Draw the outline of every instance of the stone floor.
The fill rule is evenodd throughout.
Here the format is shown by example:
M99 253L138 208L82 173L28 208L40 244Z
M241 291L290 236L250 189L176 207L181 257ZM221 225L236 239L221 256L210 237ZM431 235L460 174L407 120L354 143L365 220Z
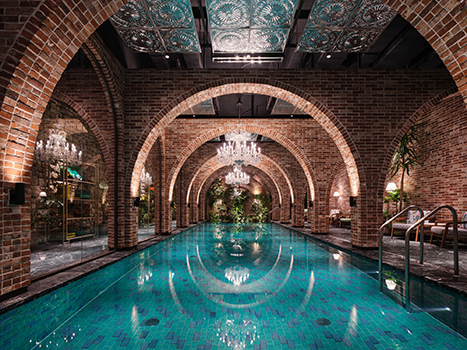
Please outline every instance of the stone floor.
M107 235L103 236L91 237L80 240L75 240L69 243L49 242L38 245L31 251L31 276L33 279L67 267L96 257L110 252L107 245ZM139 228L138 233L138 241L141 242L155 236L154 230L154 226L151 226L143 228Z
M446 248L441 248L436 244L429 244L429 239L426 238L424 242L424 265L418 264L419 256L420 242L410 241L410 271L412 274L460 293L467 296L467 244L459 243L459 267L460 277L456 278L453 277L453 249L452 245L446 245ZM378 261L379 256L378 249L363 249L358 247L352 246L350 238L350 230L331 227L329 235L312 234L308 223L305 228L298 228L288 225L280 224L302 233L317 240L325 242L343 250L365 257L374 261ZM383 236L383 263L404 271L405 267L405 240L401 237L396 237L392 239L388 236Z

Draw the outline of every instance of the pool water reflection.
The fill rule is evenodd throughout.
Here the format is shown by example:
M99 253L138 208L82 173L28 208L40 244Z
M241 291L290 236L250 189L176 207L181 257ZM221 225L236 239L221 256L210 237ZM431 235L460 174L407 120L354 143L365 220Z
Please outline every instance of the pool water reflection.
M373 349L430 348L467 349L467 340L424 312L409 314L392 300L379 292L377 282L366 274L299 235L276 225L264 224L203 224L192 229L168 242L149 248L124 266L116 264L106 269L115 277L115 282L67 320L60 320L60 326L44 339L33 339L36 348L81 349L118 349L122 347L137 349L328 349L350 348Z

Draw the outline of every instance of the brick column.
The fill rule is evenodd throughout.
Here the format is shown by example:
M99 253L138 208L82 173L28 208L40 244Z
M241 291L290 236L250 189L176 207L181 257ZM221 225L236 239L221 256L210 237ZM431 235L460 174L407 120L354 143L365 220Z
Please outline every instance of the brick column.
M312 225L311 229L313 233L325 234L329 234L329 201L327 187L327 183L318 184L318 185L315 189L315 196L313 205L312 216Z
M305 216L304 209L304 204L305 194L299 193L301 194L296 195L295 197L295 201L293 206L292 215L292 226L295 227L304 227Z
M290 223L291 216L290 209L290 197L288 193L287 194L283 199L280 210L280 222L282 223L286 223L286 224Z

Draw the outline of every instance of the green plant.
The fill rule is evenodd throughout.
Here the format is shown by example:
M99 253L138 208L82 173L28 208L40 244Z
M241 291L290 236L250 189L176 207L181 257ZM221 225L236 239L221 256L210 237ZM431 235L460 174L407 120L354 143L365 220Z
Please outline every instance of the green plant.
M267 197L262 194L257 194L259 195L255 195L255 199L253 201L251 205L250 212L252 213L250 216L250 221L253 222L267 222L269 217L270 206L271 202L270 197Z
M386 221L395 215L397 211L397 205L401 200L401 191L400 189L396 189L392 191L390 191L388 196L383 199L383 203L384 203L388 204L387 208L383 211L383 216L385 221ZM402 197L402 201L405 202L407 201L407 194L408 193L404 192ZM394 203L396 207L395 212L391 212L391 203Z
M419 164L418 144L421 139L422 129L425 123L418 123L411 126L407 132L403 136L398 146L395 151L391 165L388 171L391 179L400 171L402 171L400 183L400 192L404 194L404 180L405 174L409 175L409 170ZM396 203L396 213L403 209L403 201L399 201L399 207L398 211Z

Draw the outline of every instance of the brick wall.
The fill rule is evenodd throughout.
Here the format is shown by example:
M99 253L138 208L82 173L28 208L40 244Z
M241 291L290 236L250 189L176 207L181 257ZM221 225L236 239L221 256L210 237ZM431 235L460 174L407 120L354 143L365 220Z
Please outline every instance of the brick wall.
M467 123L467 111L464 105L462 97L458 92L439 101L421 116L417 122L425 123L422 134L419 150L421 165L410 170L410 176L406 176L404 180L404 190L408 195L407 205L418 205L425 210L431 210L440 205L445 204L453 206L460 218L467 209L467 173L465 165L467 161L467 147L466 143ZM436 218L443 219L453 218L447 209L437 213ZM391 180L400 188L400 173Z

